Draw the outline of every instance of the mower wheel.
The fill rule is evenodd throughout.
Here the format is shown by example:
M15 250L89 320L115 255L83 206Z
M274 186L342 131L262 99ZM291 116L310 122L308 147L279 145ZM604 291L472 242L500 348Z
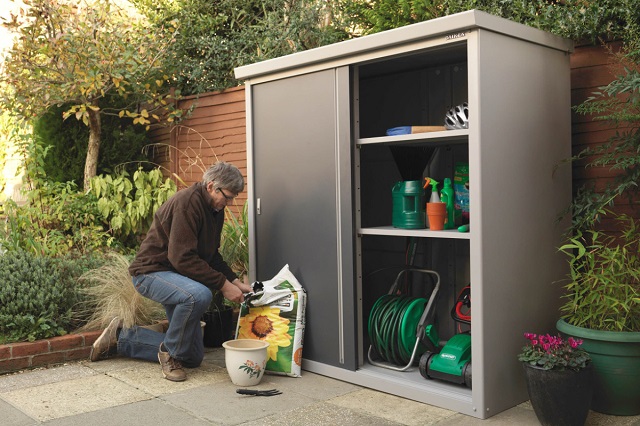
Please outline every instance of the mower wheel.
M465 386L471 389L472 387L472 373L471 362L469 362L464 365L463 370L463 374L464 382Z
M419 365L419 370L421 375L426 379L431 379L428 375L428 369L431 363L432 359L435 354L429 351L425 351L421 357L420 356Z

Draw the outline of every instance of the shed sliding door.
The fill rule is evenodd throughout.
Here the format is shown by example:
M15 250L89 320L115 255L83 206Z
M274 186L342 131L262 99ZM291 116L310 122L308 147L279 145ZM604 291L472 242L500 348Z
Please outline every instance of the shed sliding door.
M251 85L252 109L254 204L255 271L257 280L270 280L286 263L307 291L306 327L303 354L304 358L332 365L356 369L355 337L351 185L351 159L349 138L348 91L340 86L348 84L348 69L331 69L323 71Z

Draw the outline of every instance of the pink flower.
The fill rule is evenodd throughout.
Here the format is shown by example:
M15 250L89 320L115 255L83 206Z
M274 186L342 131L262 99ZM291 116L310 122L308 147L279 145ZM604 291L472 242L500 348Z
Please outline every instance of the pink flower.
M569 337L568 340L569 343L572 348L574 349L581 345L583 342L583 340L579 339L577 339L577 340L571 337Z

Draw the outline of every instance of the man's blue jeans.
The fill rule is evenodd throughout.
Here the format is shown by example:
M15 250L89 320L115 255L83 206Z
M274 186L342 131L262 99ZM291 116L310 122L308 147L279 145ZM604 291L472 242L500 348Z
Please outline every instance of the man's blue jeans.
M163 305L169 321L169 327L165 334L138 326L122 330L118 338L118 353L125 356L152 361L158 361L158 352L160 344L164 341L164 347L174 359L179 360L185 367L194 368L200 365L204 356L203 336L200 321L203 314L210 305L212 298L212 292L204 285L191 279L174 272L165 271L139 275L132 278L133 284L140 294Z

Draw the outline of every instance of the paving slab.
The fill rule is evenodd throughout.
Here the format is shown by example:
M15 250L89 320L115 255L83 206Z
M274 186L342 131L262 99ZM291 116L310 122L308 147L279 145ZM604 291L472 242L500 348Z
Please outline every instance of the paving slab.
M377 417L358 411L324 402L314 404L276 414L253 421L242 423L245 426L307 426L311 425L318 426L334 426L338 425L361 426L397 426L401 424L397 422Z
M365 413L376 418L381 418L401 424L409 426L428 425L433 425L446 420L453 416L454 412L392 395L379 392L368 389L362 389L339 397L332 398L327 402L338 406L348 408L356 412Z
M302 377L291 377L287 376L266 374L260 382L260 388L269 389L276 388L284 393L293 392L314 399L325 400L359 390L364 388L359 386L310 372L302 371Z
M178 392L206 385L214 384L219 382L230 381L229 377L225 369L212 364L204 364L200 367L195 369L185 369L187 374L187 380L182 382L173 382L166 379L162 376L161 368L159 363L153 363L140 361L135 364L122 369L109 371L104 373L145 392L156 397L162 395Z
M93 362L87 360L79 361L78 363L86 367L99 373L108 373L112 371L122 370L123 369L136 367L142 363L155 364L153 363L130 358L120 357L115 357Z
M65 364L46 368L39 368L31 370L25 370L10 374L0 375L0 394L20 389L46 384L90 376L97 374L95 371L80 364Z
M599 413L592 411L590 411L584 426L640 426L640 415L634 416L617 416L607 415Z
M269 397L246 396L236 393L238 387L233 384L229 380L211 385L204 386L160 397L174 406L214 423L225 425L234 425L256 420L267 416L278 415L305 406L315 404L319 401L292 391L287 391L280 395ZM261 383L259 387L252 387L252 389L269 389Z
M523 405L510 409L484 420L479 419L469 416L457 413L453 413L453 415L435 424L445 426L512 426L516 425L521 426L540 426L540 424L531 408Z
M93 376L19 389L1 394L2 399L8 402L29 416L40 421L44 421L59 418L135 402L152 398L150 394L139 390L121 381L106 375L93 375Z
M161 426L165 425L178 426L219 426L207 421L199 419L191 413L185 412L165 402L158 399L152 399L113 407L105 409L79 414L72 417L68 417L52 420L46 423L47 426L105 426L124 425L147 426Z
M4 401L0 398L0 406L1 424L5 425L18 426L30 426L38 424L38 422L25 414L20 410L14 407L10 404Z
M483 426L539 425L530 403L525 403L485 420L475 418L305 371L300 378L272 375L265 375L260 384L252 389L280 389L283 395L271 397L256 397L239 395L224 368L224 349L208 350L201 368L187 370L188 381L175 383L162 378L159 364L118 357L94 363L83 361L52 368L28 370L20 373L0 376L0 425L23 426L47 425L64 426L92 426L130 424L134 419L136 426L178 425L211 426L244 425L252 426L269 425L305 426L312 425L396 426L400 425ZM640 416L611 416L590 412L585 426L640 426Z

